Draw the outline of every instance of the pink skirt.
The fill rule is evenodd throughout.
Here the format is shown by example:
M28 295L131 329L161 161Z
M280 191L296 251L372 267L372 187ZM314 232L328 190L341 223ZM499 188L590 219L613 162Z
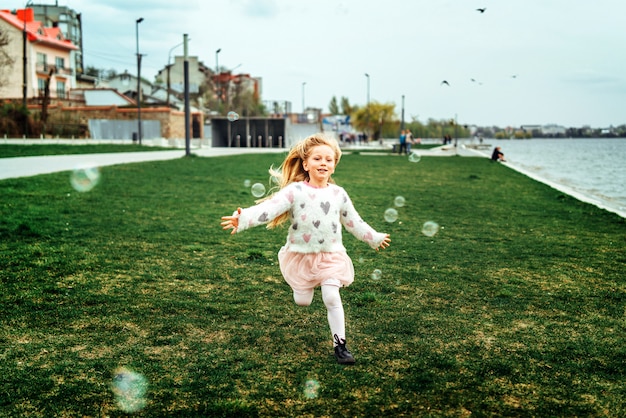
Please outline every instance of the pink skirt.
M278 254L279 263L281 271L286 282L290 285L292 289L300 291L312 289L323 284L326 281L343 286L349 286L354 280L354 267L352 261L346 252L299 253L288 251L283 246Z

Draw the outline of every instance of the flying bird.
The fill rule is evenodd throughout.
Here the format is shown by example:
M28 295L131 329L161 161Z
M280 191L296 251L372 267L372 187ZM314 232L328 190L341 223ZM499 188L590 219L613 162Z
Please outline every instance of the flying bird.
M479 11L480 13L484 13L486 10L486 8L479 8L475 10Z
M450 86L450 84L445 80L444 79L441 83L441 85L446 85Z

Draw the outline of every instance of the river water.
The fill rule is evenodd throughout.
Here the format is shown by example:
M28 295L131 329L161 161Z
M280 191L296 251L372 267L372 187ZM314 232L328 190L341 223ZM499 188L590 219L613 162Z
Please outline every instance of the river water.
M626 139L621 138L573 139L485 140L494 147L500 146L509 166L554 186L561 186L576 197L626 217Z

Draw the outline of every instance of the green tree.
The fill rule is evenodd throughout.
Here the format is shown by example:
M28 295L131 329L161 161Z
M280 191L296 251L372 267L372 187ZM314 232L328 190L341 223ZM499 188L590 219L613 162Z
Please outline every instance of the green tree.
M350 115L354 113L358 108L359 107L350 105L349 100L347 97L342 97L341 100L341 106L342 114L346 115Z
M248 89L243 89L239 83L235 88L229 106L229 111L234 111L243 116L262 116L266 114L265 108L264 107L257 97L255 97L254 92Z
M396 129L398 122L395 115L395 104L391 103L384 104L376 102L370 102L368 106L356 109L351 115L352 124L357 130L366 132L372 140L378 140L383 133L393 132Z
M223 95L219 101L214 78L207 75L199 88L199 92L195 99L202 98L203 106L216 112L220 115L227 115L228 112L233 111L237 113L241 116L263 116L267 115L268 111L261 101L260 97L256 95L248 83L242 80L236 78L220 86L223 93ZM283 113L285 110L272 109L276 113Z
M417 117L412 117L412 120L405 125L407 129L411 130L414 138L429 138L427 127L418 120Z
M339 113L339 107L338 105L336 96L333 96L329 104L329 111L331 115L338 115Z
M87 66L84 73L86 75L98 78L103 78L107 80L110 80L116 77L118 73L115 69L112 68L107 70L93 66Z

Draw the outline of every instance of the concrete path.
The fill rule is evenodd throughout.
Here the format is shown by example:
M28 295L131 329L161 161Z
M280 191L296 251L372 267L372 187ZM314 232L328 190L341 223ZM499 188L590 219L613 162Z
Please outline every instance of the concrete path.
M22 157L10 158L0 158L0 179L16 178L72 170L77 167L89 165L100 167L121 164L175 159L185 157L185 149L177 149L169 151L155 151L120 153L88 154ZM282 153L288 150L284 148L223 148L204 147L190 149L190 153L204 157L210 157L243 154L276 153ZM418 150L419 154L425 156L449 156L457 154L453 146L443 146L427 150ZM381 152L389 147L370 145L359 147L347 147L343 149L346 154L362 150L375 150L380 148ZM39 143L39 140L32 140L28 143ZM55 143L65 143L56 140Z
M0 158L0 180L9 178L26 177L63 171L69 171L81 166L89 165L94 166L105 166L141 162L167 160L181 158L186 154L184 148L170 151L155 151L120 153L41 156L10 158ZM550 181L511 163L503 162L508 167L577 199L617 214L622 217L626 218L626 212L618 208L566 186ZM482 151L461 145L457 147L446 145L428 149L414 150L422 156L454 156L490 158L490 151ZM191 153L204 157L209 157L242 154L275 153L282 153L287 150L283 148L220 148L205 147L191 149ZM369 152L362 155L375 155L376 145L343 147L344 153L358 152L365 149ZM400 158L404 156L387 152L383 155ZM389 147L382 146L380 155Z
M14 158L0 158L0 179L23 177L72 170L78 167L88 165L100 167L121 164L152 161L168 160L185 157L185 150L173 150L171 151L155 151L120 153L88 154L45 156L20 157ZM191 153L205 157L252 153L272 153L284 152L284 149L270 148L202 148L200 149L192 149Z

